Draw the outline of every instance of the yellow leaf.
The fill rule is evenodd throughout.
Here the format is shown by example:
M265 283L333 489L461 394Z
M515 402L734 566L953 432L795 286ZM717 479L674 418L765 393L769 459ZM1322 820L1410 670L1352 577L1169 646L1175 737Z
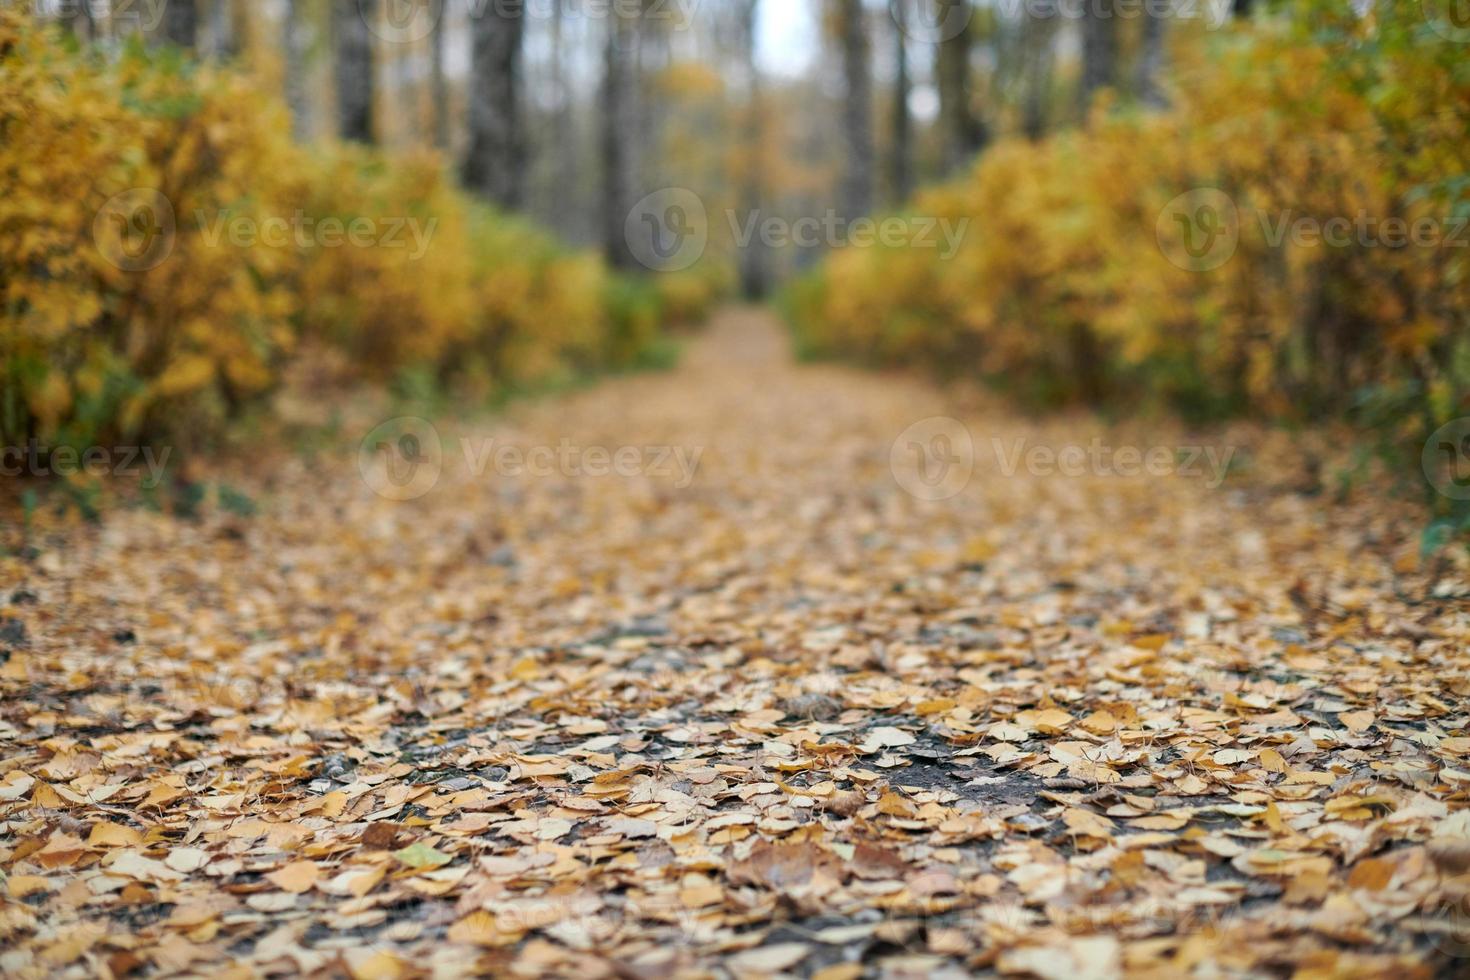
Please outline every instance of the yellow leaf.
M292 862L267 875L266 878L284 891L294 894L300 894L310 890L319 876L319 868L314 862L302 860Z
M142 842L142 834L135 829L110 822L103 821L93 825L87 841L89 847L125 847L136 846Z

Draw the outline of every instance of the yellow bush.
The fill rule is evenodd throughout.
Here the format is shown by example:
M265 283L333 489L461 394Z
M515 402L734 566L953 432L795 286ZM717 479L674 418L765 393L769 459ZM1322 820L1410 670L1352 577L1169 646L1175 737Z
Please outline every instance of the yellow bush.
M700 262L684 271L658 274L654 279L666 321L672 325L700 323L712 312L715 303L729 295L733 288L733 271L727 263L711 258Z
M805 348L955 369L956 363L1042 402L1152 399L1197 414L1253 413L1310 417L1339 412L1394 390L1432 416L1448 417L1470 392L1469 247L1393 244L1395 222L1450 237L1470 212L1469 81L1456 49L1392 4L1362 18L1343 6L1312 0L1290 20L1181 44L1169 112L1123 115L1100 103L1087 127L1037 143L1003 142L987 151L972 173L915 201L915 213L973 223L957 255L947 262L931 250L849 249L838 253L789 300ZM1203 222L1211 213L1226 217L1234 247L1192 256L1210 243ZM1342 218L1353 224L1340 245L1310 238L1312 228L1342 230ZM1306 236L1292 233L1299 219L1307 219Z
M176 62L152 67L135 53L110 64L65 49L8 9L0 12L0 168L6 190L0 197L0 353L6 387L0 422L6 439L80 440L122 438L167 429L175 418L215 418L270 384L273 363L290 345L291 297L284 284L292 261L288 250L211 243L197 216L227 208L257 221L277 205L254 175L289 170L290 147L261 136L286 123L256 102L243 79Z
M339 349L359 379L382 382L412 368L484 393L542 382L563 372L633 363L656 341L663 321L659 293L614 277L594 255L568 253L527 224L495 213L453 185L442 160L430 153L393 157L357 146L295 147L284 110L246 75L135 47L116 58L78 49L11 8L0 8L0 292L0 435L10 444L34 437L48 446L115 439L207 437L245 402L270 388L300 340ZM707 302L700 293L674 294L681 315Z

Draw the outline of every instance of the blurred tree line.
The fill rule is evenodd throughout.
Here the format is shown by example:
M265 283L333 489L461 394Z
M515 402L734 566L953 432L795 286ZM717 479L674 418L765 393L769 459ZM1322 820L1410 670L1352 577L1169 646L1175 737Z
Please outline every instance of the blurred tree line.
M1017 133L1037 140L1056 128L1081 123L1096 93L1107 87L1124 103L1159 107L1168 33L1180 17L1138 16L1116 0L766 0L767 4L799 2L815 27L806 52L797 38L783 50L758 51L762 0L175 0L161 5L140 0L36 0L83 37L107 43L136 31L215 57L245 59L286 96L300 140L329 135L394 148L436 146L455 164L465 185L504 209L525 213L575 245L599 245L617 268L635 265L623 232L628 213L643 196L667 186L689 187L704 200L714 252L739 269L745 292L758 296L786 274L816 262L820 249L772 249L754 241L737 251L737 232L752 213L791 221L835 211L843 222L903 204L918 185L951 176L967 166L996 136ZM1249 0L1231 0L1235 15L1250 14ZM1198 19L1209 15L1211 4L1200 0Z

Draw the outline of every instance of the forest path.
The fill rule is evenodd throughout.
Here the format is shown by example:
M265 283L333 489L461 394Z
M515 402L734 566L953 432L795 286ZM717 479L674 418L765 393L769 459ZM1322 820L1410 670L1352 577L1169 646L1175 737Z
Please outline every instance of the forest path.
M87 537L44 540L36 563L7 571L0 805L11 904L0 909L0 973L34 976L68 963L205 971L226 960L256 971L346 969L363 977L479 971L647 977L697 973L937 976L988 967L1049 977L1184 974L1204 960L1274 973L1399 972L1464 951L1453 881L1434 866L1463 831L1466 617L1419 573L1403 522L1261 483L1214 485L1228 446L1194 452L1175 428L1118 430L1084 418L1029 421L910 378L794 363L769 313L724 311L673 372L619 378L480 422L397 423L364 440L362 452L298 458L253 476L260 514L182 521L140 510L111 514Z

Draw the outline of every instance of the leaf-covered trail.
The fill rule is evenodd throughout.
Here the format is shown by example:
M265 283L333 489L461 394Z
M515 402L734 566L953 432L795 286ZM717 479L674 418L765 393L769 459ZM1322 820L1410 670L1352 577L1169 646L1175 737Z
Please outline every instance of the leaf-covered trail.
M522 404L492 422L440 423L414 446L392 436L311 460L276 453L243 478L261 513L183 521L138 510L109 513L97 529L43 534L38 558L0 562L0 871L0 971L9 976L121 972L435 974L930 976L990 971L1047 977L1180 976L1193 970L1306 976L1451 974L1467 951L1470 628L1463 583L1418 566L1411 516L1363 504L1336 508L1293 488L1294 470L1265 440L1253 447L1251 472L1214 487L1228 445L1196 454L1178 431L1117 430L1074 419L1026 421L912 379L793 364L766 313L729 311L670 374L619 378L566 397ZM1156 474L1122 475L1156 446Z

